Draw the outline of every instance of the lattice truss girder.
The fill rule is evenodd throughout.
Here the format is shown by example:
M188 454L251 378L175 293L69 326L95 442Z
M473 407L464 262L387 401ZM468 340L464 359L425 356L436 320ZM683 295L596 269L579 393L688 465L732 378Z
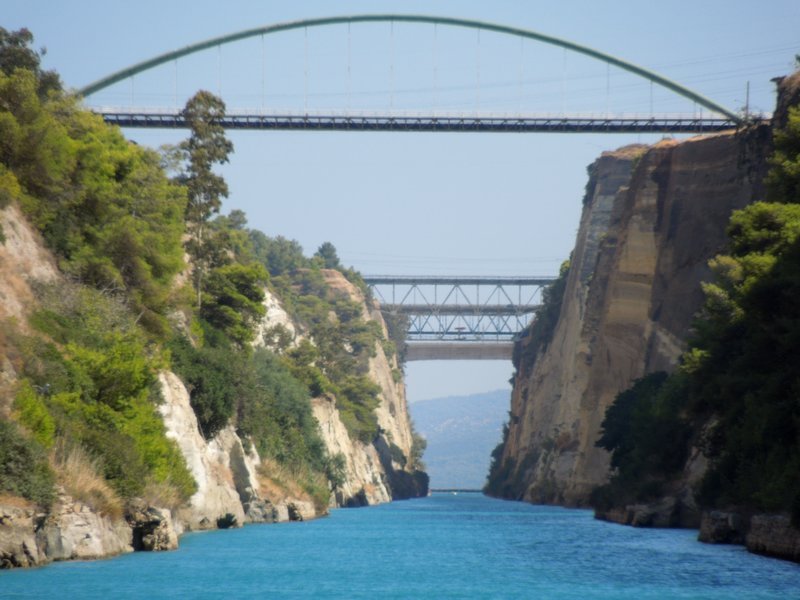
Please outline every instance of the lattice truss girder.
M542 288L551 282L552 278L458 278L370 277L366 279L384 312L406 314L409 319L408 340L441 341L459 340L484 341L511 340L524 330L533 318L540 305Z

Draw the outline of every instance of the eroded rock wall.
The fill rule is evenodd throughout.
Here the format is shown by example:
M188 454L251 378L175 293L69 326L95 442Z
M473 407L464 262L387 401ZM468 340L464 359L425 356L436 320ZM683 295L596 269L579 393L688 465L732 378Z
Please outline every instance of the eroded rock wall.
M0 498L0 568L40 565L55 560L98 558L136 550L165 550L177 547L178 535L186 530L236 526L249 522L268 522L312 519L327 511L324 507L316 507L307 494L290 486L277 492L268 482L268 468L251 444L241 439L230 425L209 441L202 438L185 384L172 372L165 371L158 376L164 402L158 406L169 437L176 442L199 488L187 504L172 511L137 501L131 502L123 516L107 516L61 493L49 513L40 513L19 498ZM380 387L380 404L376 412L381 431L375 442L367 444L349 438L332 398L319 398L314 401L314 412L329 453L344 455L346 463L345 483L334 492L332 506L350 506L373 504L427 493L427 477L396 462L398 452L409 457L413 440L402 381L396 377L398 364L378 345L367 372ZM52 283L60 277L55 261L14 204L0 211L0 219L7 241L0 245L0 318L12 318L24 329L26 316L34 302L35 281ZM266 294L267 315L257 333L261 341L276 324L291 336L293 345L302 338L302 332L281 307L277 296ZM336 270L324 273L334 293L343 293L362 304L364 317L378 322L386 330L379 312ZM7 418L17 373L5 356L0 357L0 417Z
M370 445L349 438L335 407L335 399L319 398L314 400L314 413L320 425L322 437L330 454L344 454L347 464L345 483L333 496L337 506L356 506L427 495L429 479L425 473L413 470L410 465L397 463L398 450L406 457L411 457L413 441L411 422L402 378L398 378L399 367L394 356L387 356L381 344L376 343L375 356L369 360L368 376L380 387L379 402L376 412L380 433ZM324 269L322 273L331 293L343 295L363 306L362 317L366 320L377 322L387 338L386 326L379 309L365 297L361 290L346 279L340 271Z
M524 339L519 353L523 356L514 383L509 431L501 462L504 474L501 495L536 502L579 506L587 504L591 490L608 479L610 455L595 446L605 411L618 393L644 374L673 368L683 348L694 316L703 299L700 282L709 278L708 260L724 249L729 213L761 197L768 146L769 128L762 126L741 134L723 134L694 138L682 142L664 141L650 148L630 147L602 155L589 170L591 175L561 310L552 340L541 353L526 355Z
M374 446L350 438L337 410L334 399L330 397L319 397L312 401L313 413L319 424L322 439L331 455L341 454L345 459L345 473L344 482L333 492L332 503L336 506L355 506L372 505L392 501L392 494L379 455Z

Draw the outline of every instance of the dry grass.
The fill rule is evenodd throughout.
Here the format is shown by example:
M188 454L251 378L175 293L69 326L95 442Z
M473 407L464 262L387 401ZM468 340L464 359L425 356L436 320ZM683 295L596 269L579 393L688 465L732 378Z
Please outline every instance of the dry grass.
M282 503L289 499L311 500L309 496L299 483L297 474L269 458L265 458L259 466L258 470L261 496L274 504Z
M3 493L0 493L0 505L5 506L9 506L24 509L35 508L35 504L27 499L17 496L7 494Z
M66 444L62 439L56 443L51 459L53 468L57 474L59 482L70 496L92 508L99 513L114 518L120 518L123 513L123 504L120 498L99 473L98 462L93 459L80 447Z
M151 480L146 483L145 488L142 494L142 498L147 505L162 508L166 508L174 513L176 509L182 505L183 501L177 488L169 482L156 482Z
M304 469L298 472L287 468L268 458L263 460L258 468L259 480L259 490L261 497L275 504L283 504L293 501L313 502L318 514L323 514L327 511L330 494L328 481L323 474Z

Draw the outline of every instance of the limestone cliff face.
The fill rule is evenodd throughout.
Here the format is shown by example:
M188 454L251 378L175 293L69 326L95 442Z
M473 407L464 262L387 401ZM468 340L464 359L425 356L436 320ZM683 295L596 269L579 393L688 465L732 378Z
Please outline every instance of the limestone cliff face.
M321 397L312 400L313 413L319 424L321 436L329 453L333 455L341 454L345 457L346 473L344 482L334 493L332 503L336 506L356 506L377 504L392 501L392 495L377 451L374 446L351 439L340 417L333 398Z
M295 497L270 498L261 492L261 482L258 472L261 462L257 452L251 445L249 452L231 425L227 426L209 441L205 440L200 433L196 417L191 407L188 393L182 381L172 372L162 372L159 377L164 403L159 407L169 436L176 441L197 484L198 490L190 499L188 505L180 507L176 513L176 527L180 531L235 526L250 522L271 522L309 519L318 516L312 502L304 498Z
M33 287L38 283L49 283L57 280L59 276L54 258L45 248L39 234L29 225L16 204L12 203L0 211L0 229L5 237L5 242L0 245L0 321L11 319L24 331L26 327L26 319L34 300ZM13 366L4 352L0 352L0 418L8 416L13 390L17 377Z
M330 455L344 455L346 464L345 481L332 495L332 506L352 506L369 505L427 494L427 476L396 462L396 452L392 453L392 447L398 448L405 457L411 456L413 439L410 420L403 381L395 378L398 367L395 357L388 357L380 344L376 344L375 356L369 360L368 376L380 387L380 404L375 411L381 433L370 445L350 438L337 410L334 397L321 397L313 400L313 413L319 424L321 436ZM386 327L379 309L371 304L359 289L347 280L340 271L323 269L322 273L331 294L345 296L363 306L362 318L379 323L386 336ZM298 336L301 328L290 320L274 297L267 296L267 328L278 323Z
M261 460L252 444L240 438L232 425L225 428L209 441L202 437L183 382L173 373L165 370L158 377L164 403L158 405L169 437L176 442L198 487L188 503L172 511L132 500L123 515L103 515L61 491L50 512L41 513L20 498L0 497L0 567L33 566L56 560L97 558L137 550L163 550L177 547L177 537L182 531L242 525L248 522L268 522L311 519L327 512L325 507L317 507L298 486L283 488L270 481L270 463ZM376 354L369 362L368 374L380 388L380 406L375 410L381 432L371 444L349 438L333 398L315 398L313 409L324 441L331 455L342 454L345 459L345 481L332 494L332 506L351 506L374 504L427 493L427 477L396 461L411 455L412 435L403 384L394 377L398 366L377 343ZM6 239L0 246L0 319L11 319L25 332L27 316L35 304L36 283L54 283L61 279L55 260L13 203L0 211L0 223ZM267 293L265 318L256 335L262 340L277 324L297 342L303 337L302 328L291 321L275 296ZM323 272L332 293L346 295L362 305L364 318L377 321L386 330L379 311L369 305L361 292L336 271ZM0 353L0 418L8 418L17 378L12 362Z
M726 134L694 138L683 142L665 141L651 147L630 147L602 155L590 168L591 176L558 322L551 342L537 355L525 357L526 339L521 342L522 361L515 378L508 435L501 461L503 470L502 495L534 502L585 505L592 489L608 480L610 455L595 446L605 412L617 394L646 373L674 368L690 329L691 322L703 299L700 282L709 278L708 260L725 248L725 229L731 212L761 197L768 131L762 127L738 135Z
M221 523L240 525L247 522L267 522L310 519L320 515L311 501L301 495L276 494L261 475L269 470L252 445L240 439L232 425L227 427L210 440L202 438L184 383L172 372L162 372L159 378L164 403L159 407L169 436L176 441L198 486L188 505L178 509L174 518L177 530L215 528ZM330 455L342 454L345 459L345 482L332 493L331 506L356 506L379 503L427 493L427 481L422 474L407 471L393 460L390 448L395 444L406 457L411 454L412 436L403 384L394 380L393 370L397 368L393 358L389 359L378 344L375 357L370 360L369 375L381 388L381 402L376 411L381 433L375 442L368 444L350 438L332 397L320 397L313 400L313 413L319 424L321 435ZM265 345L273 327L279 326L291 336L293 345L302 337L301 327L292 321L275 295L267 291L265 297L266 315L258 327L255 345ZM363 294L337 271L325 270L323 274L332 293L345 295L362 305L364 318L378 321L385 328L379 311L368 307Z

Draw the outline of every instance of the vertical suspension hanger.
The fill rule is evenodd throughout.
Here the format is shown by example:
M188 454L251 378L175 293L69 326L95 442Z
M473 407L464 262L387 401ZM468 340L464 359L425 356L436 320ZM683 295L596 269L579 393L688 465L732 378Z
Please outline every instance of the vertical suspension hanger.
M437 46L437 36L438 28L436 23L434 23L433 46L433 110L435 111L437 107L438 75Z
M261 50L261 104L262 114L265 110L265 95L266 87L265 83L266 75L266 58L265 45L264 34L261 34L260 38Z
M566 116L566 111L565 104L566 100L565 95L566 75L567 67L567 52L566 48L562 48L562 67L561 90L561 110L562 116Z
M395 57L394 24L394 19L390 23L390 110L393 110L394 106L394 94L395 82L394 65Z
M306 25L304 28L304 111L307 116L308 110L308 37L307 33L308 29Z
M481 30L477 28L476 59L476 112L480 111L480 62L481 56L480 49L480 45L481 37L480 39Z
M173 101L174 107L177 111L178 105L178 60L176 59L174 60L173 81Z
M609 119L610 101L610 63L606 62L606 108L605 112L606 119Z
M519 66L518 79L519 77L518 86L518 102L517 100L518 108L518 115L522 115L522 90L523 86L524 66L524 38L520 36L519 38L520 44L520 53Z
M218 74L217 96L221 98L221 73L222 69L221 64L222 61L221 56L221 44L218 44L217 47L218 52L217 53L217 76Z
M347 28L347 98L347 110L349 111L351 107L351 23L348 21Z

